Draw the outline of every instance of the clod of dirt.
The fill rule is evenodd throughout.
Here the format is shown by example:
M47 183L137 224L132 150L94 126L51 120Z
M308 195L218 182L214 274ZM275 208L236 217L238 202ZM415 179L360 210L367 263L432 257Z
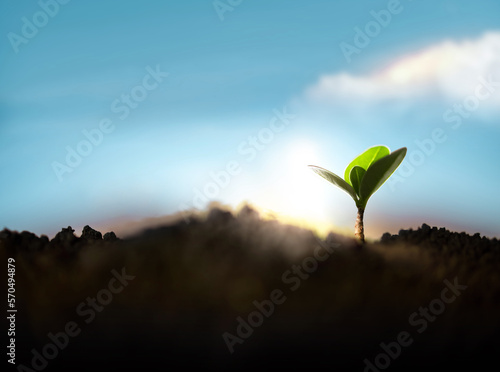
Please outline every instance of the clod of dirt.
M102 240L102 236L101 232L97 231L93 229L88 225L86 225L83 229L81 237L88 240Z
M109 232L104 234L104 240L107 241L111 241L111 242L119 240L115 234L114 232Z

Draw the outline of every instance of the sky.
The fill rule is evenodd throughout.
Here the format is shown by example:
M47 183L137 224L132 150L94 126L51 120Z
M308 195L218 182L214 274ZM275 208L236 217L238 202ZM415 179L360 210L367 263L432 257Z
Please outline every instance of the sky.
M397 172L369 199L365 214L365 234L374 240L386 231L397 233L400 228L418 228L422 223L494 237L500 230L499 206L500 106L500 3L496 0L377 1L275 0L108 1L45 0L37 1L3 1L0 6L0 227L51 235L70 224L78 233L85 224L126 234L131 225L188 210L205 210L212 201L236 209L248 202L266 215L326 231L352 232L357 209L350 197L309 170L306 165L318 165L342 176L349 161L371 146L387 145L392 151L407 146L408 154Z

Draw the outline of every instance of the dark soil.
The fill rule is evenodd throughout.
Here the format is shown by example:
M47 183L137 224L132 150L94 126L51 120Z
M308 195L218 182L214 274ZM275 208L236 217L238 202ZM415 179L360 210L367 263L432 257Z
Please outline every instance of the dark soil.
M64 229L52 240L28 232L0 231L0 253L5 264L9 257L16 260L16 362L33 370L33 352L50 352L50 334L57 334L75 322L80 331L41 369L47 371L116 371L185 370L194 365L199 370L313 370L319 367L333 371L447 371L469 368L484 370L487 363L496 361L500 334L500 243L497 239L452 232L424 224L418 230L401 230L398 235L383 234L381 240L361 246L353 239L331 233L325 240L318 239L311 231L262 219L248 207L236 214L213 208L207 218L196 218L144 232L136 237L120 240L112 232L103 235L87 226L78 238L71 228ZM118 280L110 281L119 273L128 277L121 288ZM102 301L94 310L87 301L96 297ZM242 321L258 325L254 327L240 325ZM406 346L395 346L399 337ZM258 314L255 302L264 309Z

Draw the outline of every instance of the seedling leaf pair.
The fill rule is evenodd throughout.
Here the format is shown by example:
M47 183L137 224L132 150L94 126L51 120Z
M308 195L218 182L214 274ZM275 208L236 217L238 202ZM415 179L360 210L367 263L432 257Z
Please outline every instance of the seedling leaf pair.
M356 166L360 167L366 171L370 166L373 163L379 159L390 154L389 148L385 146L375 146L368 149L364 152L356 157L346 168L344 174L344 179L350 184L354 187L354 186L350 180L350 173L352 169Z
M368 149L351 161L345 170L343 179L337 175L323 168L312 165L308 166L316 173L349 194L355 202L358 209L358 218L360 221L360 232L356 231L356 235L360 236L361 240L364 240L362 218L364 210L369 199L392 174L396 170L403 160L407 151L405 147L398 149L391 153L388 147L384 146L375 146ZM358 224L355 228L358 229ZM359 217L361 212L361 218Z
M365 206L369 198L381 187L400 165L406 155L407 149L405 148L401 148L383 157L372 163L366 171L359 189L359 197L364 206Z

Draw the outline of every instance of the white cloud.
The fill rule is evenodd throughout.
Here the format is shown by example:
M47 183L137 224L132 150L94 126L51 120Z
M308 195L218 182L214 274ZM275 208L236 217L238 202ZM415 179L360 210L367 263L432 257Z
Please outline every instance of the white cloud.
M307 90L306 97L312 101L338 105L346 101L378 102L387 99L398 99L428 97L440 97L447 101L462 100L469 95L474 94L480 78L491 79L496 82L500 82L500 32L489 32L474 40L451 41L447 40L410 55L405 55L384 68L365 75L355 75L347 73L341 73L322 76L316 84ZM493 93L487 100L488 105L500 105L500 87L496 87Z

